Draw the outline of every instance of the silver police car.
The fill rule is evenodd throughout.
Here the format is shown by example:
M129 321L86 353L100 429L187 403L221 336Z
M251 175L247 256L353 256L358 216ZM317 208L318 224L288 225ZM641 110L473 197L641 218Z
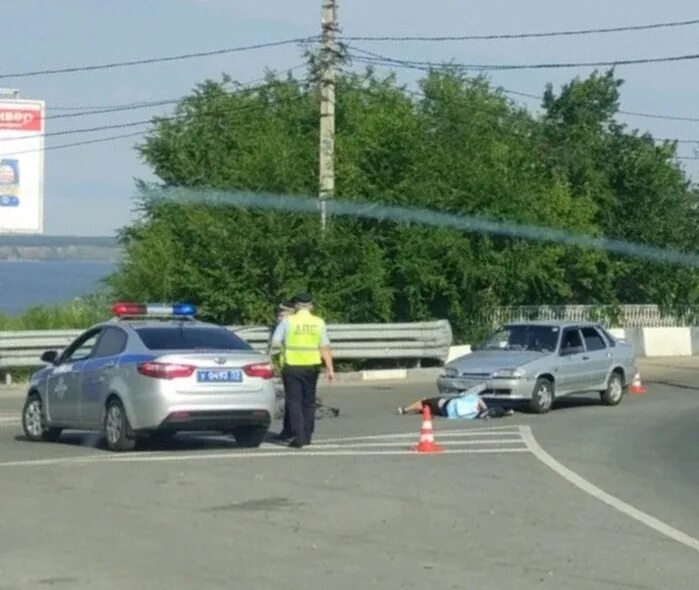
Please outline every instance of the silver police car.
M473 348L471 353L447 363L436 384L441 394L457 393L483 383L485 387L481 397L500 403L526 401L534 412L545 413L550 410L555 398L578 393L598 393L605 405L619 405L625 391L632 382L636 372L634 351L630 343L615 338L599 324L566 322L530 322L509 324L494 333L481 344Z
M112 306L113 319L88 329L61 352L47 350L40 359L49 365L32 375L22 417L24 432L30 441L56 441L64 429L102 431L109 449L116 451L132 450L140 437L168 438L181 431L218 431L232 434L239 445L249 447L258 447L267 434L275 408L274 372L269 360L234 333L224 327L195 320L195 307L187 304L157 305L119 303Z

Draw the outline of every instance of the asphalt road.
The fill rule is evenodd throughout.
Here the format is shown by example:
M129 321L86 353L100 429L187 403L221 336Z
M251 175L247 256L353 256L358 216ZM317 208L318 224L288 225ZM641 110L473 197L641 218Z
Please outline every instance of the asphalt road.
M410 450L418 438L420 418L394 415L394 407L435 392L433 383L393 383L368 387L346 386L322 391L323 400L342 409L339 417L319 420L314 445L299 452L266 444L260 450L241 450L225 437L180 436L169 445L120 456L106 452L98 436L67 433L56 445L24 441L16 419L22 398L0 393L0 590L22 590L47 587L76 589L303 588L361 589L365 588L590 589L694 589L699 572L699 519L696 500L699 476L699 364L694 359L649 361L642 366L647 394L626 397L618 408L601 407L595 399L566 400L547 416L520 415L486 422L434 421L436 439L447 451L441 455L417 456Z

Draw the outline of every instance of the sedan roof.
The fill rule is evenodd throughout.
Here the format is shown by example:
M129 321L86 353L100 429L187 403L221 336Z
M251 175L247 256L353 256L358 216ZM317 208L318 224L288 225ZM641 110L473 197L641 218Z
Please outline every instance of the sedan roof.
M506 322L504 326L531 326L554 327L561 327L559 328L573 327L599 326L600 322L586 321L580 321L580 322L569 320L534 320L530 321L524 320L518 321Z

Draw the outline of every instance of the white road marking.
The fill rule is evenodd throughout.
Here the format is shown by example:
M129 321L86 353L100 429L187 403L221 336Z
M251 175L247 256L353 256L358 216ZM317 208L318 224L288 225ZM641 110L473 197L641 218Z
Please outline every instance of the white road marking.
M419 439L414 432L333 439L317 439L312 446L300 451L289 449L281 449L276 445L265 443L255 450L236 449L229 451L199 453L192 451L174 454L169 451L157 451L141 452L123 455L107 454L96 454L48 459L34 459L15 461L0 462L0 467L21 467L59 465L84 465L97 463L126 462L130 463L154 461L184 461L270 457L373 456L406 456L419 455L414 449ZM436 443L443 448L442 454L484 454L507 453L528 453L520 431L499 429L494 431L484 428L475 430L460 430L440 432ZM446 440L440 441L440 436Z
M671 539L699 552L699 540L626 503L618 498L604 491L560 463L541 447L534 437L531 428L527 426L520 426L522 437L529 451L538 459L559 475L586 493L600 500L611 507Z
M520 435L520 431L517 426L486 428L467 429L435 430L435 439L466 436L485 436ZM419 439L419 430L415 432L396 433L376 435L362 435L342 437L313 439L319 444L328 443L335 443L356 441L410 438Z
M346 443L338 444L332 443L328 444L320 443L313 443L313 448L329 449L334 448L342 449L346 448L393 447L410 447L410 444L406 442L392 442L376 442L354 443ZM504 439L472 440L451 440L447 443L449 447L456 446L472 445L507 444L519 444L523 446L524 442L520 436L516 438ZM442 446L446 446L440 444L439 441L435 441ZM413 443L413 446L417 443Z
M17 461L0 462L0 468L66 465L75 465L121 463L200 461L207 460L241 459L267 457L321 457L326 456L335 457L390 456L417 457L426 455L408 449L404 450L335 450L319 451L287 449L283 451L261 451L176 455L168 454L156 455L135 454L131 455L102 457L66 457L51 459L23 460ZM440 453L429 456L480 454L521 453L530 453L527 448L516 448L454 449L446 448Z

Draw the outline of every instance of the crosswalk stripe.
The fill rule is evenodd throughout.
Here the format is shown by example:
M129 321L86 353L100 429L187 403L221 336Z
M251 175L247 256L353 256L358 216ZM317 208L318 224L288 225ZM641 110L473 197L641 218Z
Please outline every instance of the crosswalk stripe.
M485 429L463 430L435 431L435 437L442 438L477 437L493 437L507 435L520 436L519 430L510 428L507 430L497 430ZM386 440L419 437L419 431L417 432L397 433L374 435L365 435L329 438L325 439L321 438L317 439L318 444L348 442L370 440Z
M354 448L358 449L365 448L377 448L400 447L407 448L412 446L407 442L378 442L335 444L319 444L313 443L312 448L319 449L337 449ZM510 445L524 445L524 441L520 438L508 439L470 440L450 440L444 443L438 442L441 446L450 448L460 446L491 445L509 444Z

